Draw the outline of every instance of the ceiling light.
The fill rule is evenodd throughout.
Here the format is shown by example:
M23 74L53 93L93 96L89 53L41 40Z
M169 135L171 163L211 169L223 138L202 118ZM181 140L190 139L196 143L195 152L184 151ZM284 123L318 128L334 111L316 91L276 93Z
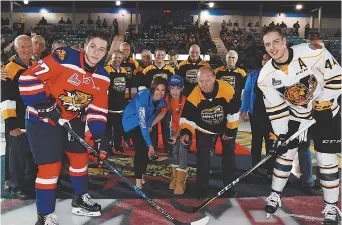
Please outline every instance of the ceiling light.
M120 6L121 5L121 1L116 1L116 6Z
M210 2L209 5L210 8L213 8L214 7L214 3L212 2Z
M297 10L301 10L303 7L303 5L299 4L297 4L296 7Z

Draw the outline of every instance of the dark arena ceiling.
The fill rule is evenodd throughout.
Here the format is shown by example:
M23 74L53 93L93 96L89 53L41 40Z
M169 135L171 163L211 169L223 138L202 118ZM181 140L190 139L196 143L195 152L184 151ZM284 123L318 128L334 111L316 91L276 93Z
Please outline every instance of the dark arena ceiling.
M301 12L308 13L322 6L324 15L331 14L341 14L341 1L265 1L211 1L216 4L213 9L229 10L253 12L258 11L261 3L263 4L263 11L268 12ZM191 10L199 9L198 8L199 1L139 1L139 9L150 9ZM24 5L22 1L16 1L15 7L71 7L73 1L29 1L29 5ZM114 1L75 1L78 8L100 8L117 7ZM121 1L121 7L126 8L136 8L136 1ZM9 1L1 1L2 12L3 11L9 10ZM201 1L201 8L207 10L209 1ZM303 4L304 8L300 11L295 11L295 5L299 3Z

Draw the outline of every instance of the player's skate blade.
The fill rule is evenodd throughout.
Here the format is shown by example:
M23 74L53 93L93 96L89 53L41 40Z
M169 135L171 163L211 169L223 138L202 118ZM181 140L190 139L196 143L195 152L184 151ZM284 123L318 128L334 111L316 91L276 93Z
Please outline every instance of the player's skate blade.
M72 213L76 215L85 216L94 217L101 216L101 212L100 211L92 212L89 211L85 209L76 207L73 207L72 209Z

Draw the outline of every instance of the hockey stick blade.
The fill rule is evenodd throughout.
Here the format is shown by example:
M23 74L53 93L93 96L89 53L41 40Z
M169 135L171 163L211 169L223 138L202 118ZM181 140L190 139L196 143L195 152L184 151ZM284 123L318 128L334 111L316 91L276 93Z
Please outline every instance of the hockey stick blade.
M206 225L209 221L209 217L207 216L196 221L185 223L181 222L177 220L173 217L165 210L161 207L153 200L149 198L148 197L144 192L135 185L125 176L118 170L106 159L102 160L102 162L114 173L121 178L131 187L132 187L137 194L142 197L152 206L158 211L167 219L176 225ZM99 157L99 155L97 151L92 147L82 138L71 128L68 125L66 120L60 119L59 118L58 122L61 126L67 130L70 134L72 136L80 142L85 148L90 150L95 156Z
M257 164L253 167L240 176L234 181L226 186L222 189L213 197L209 199L200 205L198 206L186 206L180 203L173 199L171 203L175 208L188 213L194 213L199 211L205 207L210 203L220 196L225 192L235 185L237 183L248 175L265 162L273 156L272 154L269 154ZM303 132L306 130L315 123L315 120L312 120L295 133L290 137L288 139L285 143L284 145L286 145L291 141L296 138Z

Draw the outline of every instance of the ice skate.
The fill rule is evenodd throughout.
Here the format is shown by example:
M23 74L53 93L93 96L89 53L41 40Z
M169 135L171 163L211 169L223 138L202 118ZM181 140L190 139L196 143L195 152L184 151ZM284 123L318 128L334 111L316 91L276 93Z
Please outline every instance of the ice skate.
M58 225L58 217L54 214L52 213L47 215L39 214L38 212L38 221L34 224L37 225Z
M100 216L101 214L100 209L101 211L101 206L95 202L93 200L88 193L81 195L75 195L77 196L73 199L72 204L73 208L72 209L72 213L83 216Z
M281 202L280 195L275 192L271 192L270 196L266 199L266 205L264 210L265 210L267 214L266 215L267 219L276 212L279 207L281 207Z
M337 205L333 204L327 204L326 202L324 210L321 212L324 213L324 225L338 225L341 217L341 212Z

